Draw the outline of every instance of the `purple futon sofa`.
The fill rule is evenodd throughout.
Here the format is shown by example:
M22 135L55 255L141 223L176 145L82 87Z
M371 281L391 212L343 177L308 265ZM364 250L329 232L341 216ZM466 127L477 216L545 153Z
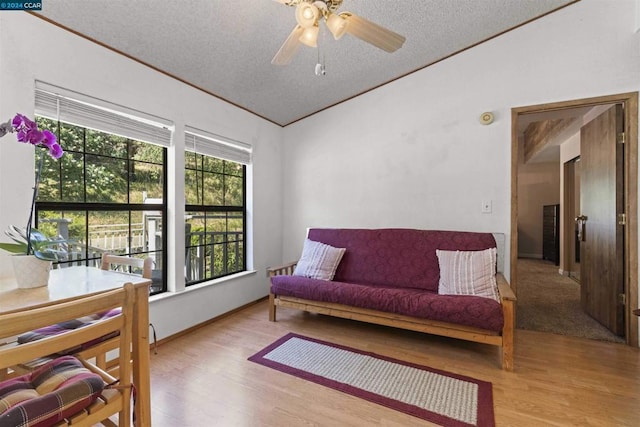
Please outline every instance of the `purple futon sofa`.
M496 242L492 233L484 233L403 229L337 229L311 228L308 232L305 248L308 243L335 251L340 248L333 277L325 280L297 275L296 262L269 270L271 284L269 300L269 319L276 321L276 306L286 307L462 339L499 346L502 351L502 369L513 370L514 294L505 278L495 270ZM479 295L464 288L483 274L491 276L493 285L488 287L489 297ZM454 291L448 291L443 280L449 277L457 281L462 275L471 280ZM483 273L477 262L480 257L494 257L487 258L493 265ZM447 270L441 279L441 266ZM473 258L475 265L469 265Z

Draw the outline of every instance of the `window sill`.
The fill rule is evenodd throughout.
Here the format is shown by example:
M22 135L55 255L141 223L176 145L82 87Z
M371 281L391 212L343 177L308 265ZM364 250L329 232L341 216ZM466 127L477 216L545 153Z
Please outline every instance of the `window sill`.
M242 278L252 275L256 274L258 272L255 270L249 270L243 272L215 279L208 281L185 287L185 289L178 292L173 292L167 291L156 295L150 296L149 300L151 304L152 302L162 300L176 296L199 290L199 289L206 288L230 281L236 280Z

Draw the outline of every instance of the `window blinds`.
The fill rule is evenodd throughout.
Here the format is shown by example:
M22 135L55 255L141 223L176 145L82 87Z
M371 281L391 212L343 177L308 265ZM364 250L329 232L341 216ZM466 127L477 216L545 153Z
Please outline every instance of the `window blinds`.
M173 123L167 120L98 99L41 82L36 82L35 97L35 113L44 117L128 138L169 147L171 142Z
M248 144L193 128L189 126L185 126L185 149L193 152L239 163L247 165L251 164L252 146Z

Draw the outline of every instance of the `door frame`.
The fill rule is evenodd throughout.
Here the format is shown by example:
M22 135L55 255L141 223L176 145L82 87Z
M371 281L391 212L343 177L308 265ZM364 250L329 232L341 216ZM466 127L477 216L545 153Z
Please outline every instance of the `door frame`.
M564 195L562 203L564 204L564 214L562 220L564 229L562 251L564 254L563 265L568 277L579 281L579 276L577 278L571 276L575 262L576 250L576 237L575 218L578 214L575 208L576 201L575 174L578 157L561 164L564 177ZM571 209L567 208L572 205Z
M527 106L512 108L511 165L511 209L510 270L511 286L517 296L518 222L518 158L519 150L517 125L519 116L527 114L557 111L581 107L609 104L622 104L624 108L625 134L625 168L624 185L626 222L625 233L625 252L624 271L626 300L625 311L625 335L627 344L634 347L639 347L638 330L639 317L632 315L632 310L638 309L638 92L632 92L619 94Z

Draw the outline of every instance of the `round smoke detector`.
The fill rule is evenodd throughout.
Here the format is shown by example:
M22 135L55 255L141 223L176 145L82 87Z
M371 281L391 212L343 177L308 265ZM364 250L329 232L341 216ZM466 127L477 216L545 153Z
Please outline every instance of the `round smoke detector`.
M494 115L490 112L485 112L480 115L480 123L484 125L488 125L492 123L494 120Z

